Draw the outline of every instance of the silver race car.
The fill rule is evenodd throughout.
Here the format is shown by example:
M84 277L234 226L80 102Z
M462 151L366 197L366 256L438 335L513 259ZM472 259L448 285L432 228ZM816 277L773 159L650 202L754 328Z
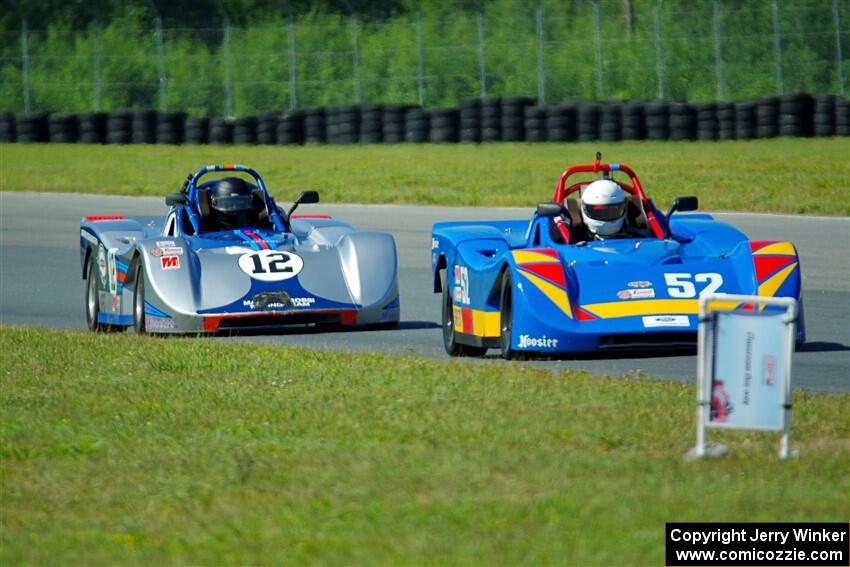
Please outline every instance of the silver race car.
M356 231L352 226L323 215L292 215L298 205L319 202L318 192L304 191L287 212L275 204L258 172L242 165L214 165L205 167L188 177L180 192L165 197L170 210L165 217L88 216L82 219L80 233L82 276L86 281L85 310L88 327L94 331L113 331L133 327L138 333L209 333L246 328L314 324L395 328L400 318L396 247L393 237L387 233ZM201 178L210 172L228 172L226 177L201 183Z

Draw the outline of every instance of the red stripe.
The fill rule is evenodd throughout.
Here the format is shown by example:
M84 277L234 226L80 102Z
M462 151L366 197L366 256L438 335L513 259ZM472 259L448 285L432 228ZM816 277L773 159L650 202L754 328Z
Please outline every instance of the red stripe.
M796 257L790 256L754 256L753 258L757 282L761 282L778 270L786 266L796 260Z
M121 220L125 219L125 215L89 215L84 217L85 222L92 222L114 220Z
M258 312L256 313L246 313L242 314L205 316L202 319L202 327L204 331L210 332L214 332L218 330L222 322L226 320L239 319L268 316L269 312ZM310 314L337 314L341 325L356 325L357 311L353 309L339 310L328 309L330 310L321 310L309 311ZM286 324L286 315L281 315L280 320L281 324Z
M261 238L252 231L247 229L243 229L242 232L248 236L253 240L263 249L269 249L268 244Z
M558 258L558 254L554 249L548 248L535 248L537 249L531 248L533 249L527 249L528 252L532 252L546 255L554 258Z
M563 288L567 287L566 286L564 273L560 263L535 263L531 264L522 264L521 269L531 272L550 282Z
M124 282L126 278L126 273L124 272L118 271L117 274L117 280L120 282Z
M778 241L750 241L749 244L751 252L754 252L768 245L769 245L774 243Z
M471 309L461 308L462 316L462 321L463 333L468 334L473 334L473 315Z
M327 214L295 214L290 217L292 219L327 219L332 218Z

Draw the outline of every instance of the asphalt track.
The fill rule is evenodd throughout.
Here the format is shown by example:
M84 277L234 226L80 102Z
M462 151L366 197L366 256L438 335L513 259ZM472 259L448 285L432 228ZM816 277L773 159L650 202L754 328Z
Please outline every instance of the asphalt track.
M113 197L89 195L0 192L0 323L66 329L84 329L83 292L79 255L79 221L85 214L164 214L166 209L162 198ZM531 209L485 208L464 208L382 205L321 205L305 206L303 212L324 212L351 223L359 228L389 231L396 237L399 252L402 322L395 331L291 332L213 339L230 341L251 340L338 350L414 354L447 359L441 344L439 297L431 292L430 259L430 224L442 220L528 218ZM808 344L794 358L793 387L820 391L843 392L850 390L850 219L761 214L719 213L715 217L735 225L753 239L784 239L797 244L803 267ZM693 351L663 354L655 353L584 356L569 360L514 362L509 364L528 364L558 370L568 368L585 368L594 373L615 376L650 376L668 380L694 382L696 362ZM487 359L499 360L493 350Z

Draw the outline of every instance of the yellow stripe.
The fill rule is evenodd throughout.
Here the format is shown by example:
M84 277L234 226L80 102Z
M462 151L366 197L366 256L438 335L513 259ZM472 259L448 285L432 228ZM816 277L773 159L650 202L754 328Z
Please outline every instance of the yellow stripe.
M793 245L789 242L778 242L766 246L755 251L752 255L797 255Z
M464 333L463 324L463 320L462 311L460 307L454 305L452 306L453 312L453 316L454 330L457 332Z
M767 280L758 287L758 295L773 297L777 291L796 267L798 263L794 262L781 270ZM763 303L759 308L760 311L764 309L765 305Z
M529 263L554 263L559 262L559 259L541 253L528 251L514 251L513 254L514 259L518 264Z
M500 337L500 312L496 311L492 312L476 310L471 310L473 317L473 334L477 336L488 337Z
M543 279L524 271L519 272L531 282L566 314L569 318L573 318L572 310L566 292L562 289L554 285Z
M707 302L706 309L709 311L731 311L736 309L742 304L738 302L733 301L721 300L716 300Z
M611 318L658 314L698 314L699 309L698 300L694 299L658 299L654 300L644 300L611 302L581 305L581 307L600 318Z

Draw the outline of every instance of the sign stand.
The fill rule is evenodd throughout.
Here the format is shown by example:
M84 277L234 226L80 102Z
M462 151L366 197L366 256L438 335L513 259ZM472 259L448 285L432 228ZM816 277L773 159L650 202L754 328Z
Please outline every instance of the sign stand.
M706 427L776 431L782 431L779 453L781 459L790 458L791 375L792 355L795 344L798 308L796 299L724 294L710 294L700 298L699 311L697 377L697 421L696 444L686 455L688 461L706 457L721 457L729 452L723 444L706 442Z

